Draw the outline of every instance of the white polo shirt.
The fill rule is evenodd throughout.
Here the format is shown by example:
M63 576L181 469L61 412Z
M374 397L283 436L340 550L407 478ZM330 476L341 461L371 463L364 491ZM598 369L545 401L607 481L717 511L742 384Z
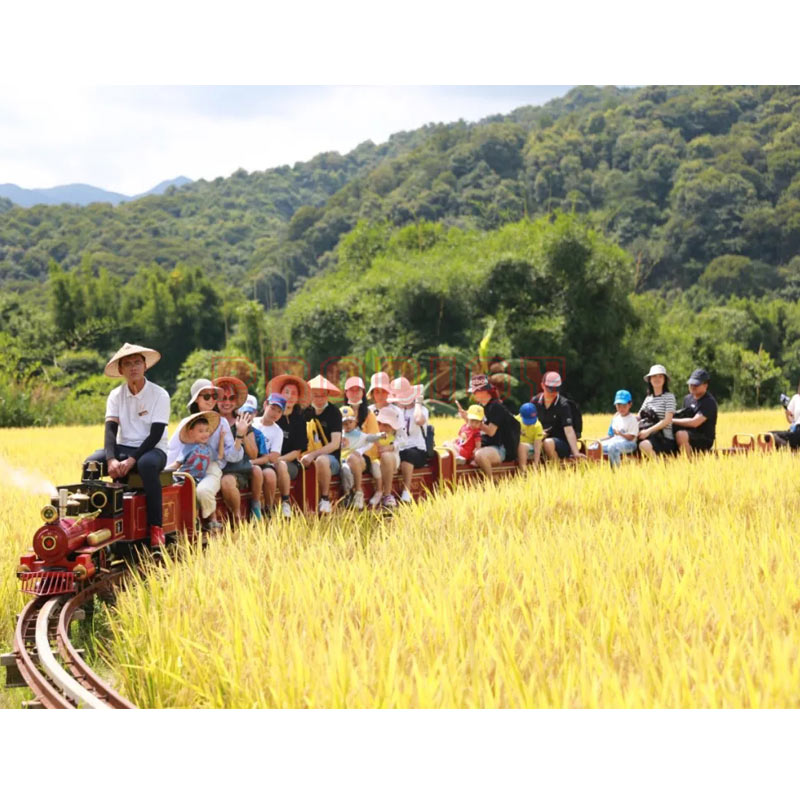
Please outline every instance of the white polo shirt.
M131 394L126 382L110 392L107 400L106 419L113 418L119 419L119 428L117 434L117 444L136 448L146 439L150 432L150 428L153 423L169 424L170 408L170 399L168 393L161 387L146 380L143 388L135 395ZM166 454L168 450L168 436L166 426L164 432L156 447Z

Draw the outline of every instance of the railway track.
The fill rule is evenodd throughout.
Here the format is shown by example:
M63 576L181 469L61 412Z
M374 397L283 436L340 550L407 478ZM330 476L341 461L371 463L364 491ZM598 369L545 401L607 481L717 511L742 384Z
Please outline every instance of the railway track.
M19 615L14 638L14 651L3 659L13 657L14 665L6 663L9 672L15 667L19 682L9 675L8 685L26 685L34 692L35 700L26 704L30 708L90 708L94 709L135 708L132 703L120 695L90 669L69 637L70 623L83 613L83 608L97 594L111 590L123 577L124 571L120 570L112 573L81 592L68 598L36 598L27 605Z

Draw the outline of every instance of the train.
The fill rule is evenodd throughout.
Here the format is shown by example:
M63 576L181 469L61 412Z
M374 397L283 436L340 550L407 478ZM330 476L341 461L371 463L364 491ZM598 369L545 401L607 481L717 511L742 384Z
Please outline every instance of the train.
M34 534L31 550L21 556L17 571L23 593L39 597L74 594L82 590L94 579L108 572L111 564L129 556L132 549L148 547L149 539L144 495L138 474L130 474L126 483L106 480L103 462L86 462L80 483L60 486L41 511L42 524ZM188 473L164 471L161 475L162 489L163 526L168 538L182 533L193 539L200 530L194 480ZM445 487L482 479L482 473L474 466L458 464L452 450L436 447L434 457L423 467L413 470L411 494L417 501ZM291 499L295 509L305 514L315 514L319 501L317 477L313 463L309 468L302 467L291 487ZM714 451L719 456L775 449L772 434L755 434L738 434L733 437L731 447ZM591 448L592 440L580 439L579 446L589 462L599 463L604 457L600 448ZM514 476L520 469L515 461L506 461L494 468L495 479ZM332 478L329 495L334 506L344 498L339 476ZM365 473L362 488L367 501L374 493L374 480ZM251 495L242 491L240 515L248 518ZM218 498L218 519L230 519L232 515L222 501ZM398 495L403 490L400 476L396 474L393 489Z

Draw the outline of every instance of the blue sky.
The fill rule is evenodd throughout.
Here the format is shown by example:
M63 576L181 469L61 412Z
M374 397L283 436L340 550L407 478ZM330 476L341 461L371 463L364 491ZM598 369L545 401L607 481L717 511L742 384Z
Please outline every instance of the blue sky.
M250 171L306 160L325 150L348 151L367 138L382 143L394 132L416 128L430 122L473 121L527 104L540 105L567 92L570 86L148 86L91 87L49 86L0 87L0 183L13 183L28 188L43 188L66 183L86 183L127 194L143 192L162 180L182 174L194 179L227 176L240 167Z

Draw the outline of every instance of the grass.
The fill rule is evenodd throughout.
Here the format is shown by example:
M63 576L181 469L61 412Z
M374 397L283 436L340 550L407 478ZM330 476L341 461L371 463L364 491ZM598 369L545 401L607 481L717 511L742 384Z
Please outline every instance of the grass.
M118 688L142 707L796 707L799 701L800 568L794 530L800 504L791 453L780 454L627 464L616 474L605 468L540 471L494 486L458 490L400 510L391 520L356 514L248 526L213 541L205 548L185 547L181 558L140 578L105 612L108 637L103 647ZM75 481L80 458L94 447L100 428L58 430L59 453L53 453L54 429L4 432L0 457L58 482ZM44 500L6 485L0 491L10 512L0 524L0 638L9 650L13 613L22 606L13 569L20 550L28 546ZM727 445L733 433L783 428L781 411L722 414L717 444ZM603 435L612 414L585 417L585 436ZM459 420L436 420L437 441L454 435Z

